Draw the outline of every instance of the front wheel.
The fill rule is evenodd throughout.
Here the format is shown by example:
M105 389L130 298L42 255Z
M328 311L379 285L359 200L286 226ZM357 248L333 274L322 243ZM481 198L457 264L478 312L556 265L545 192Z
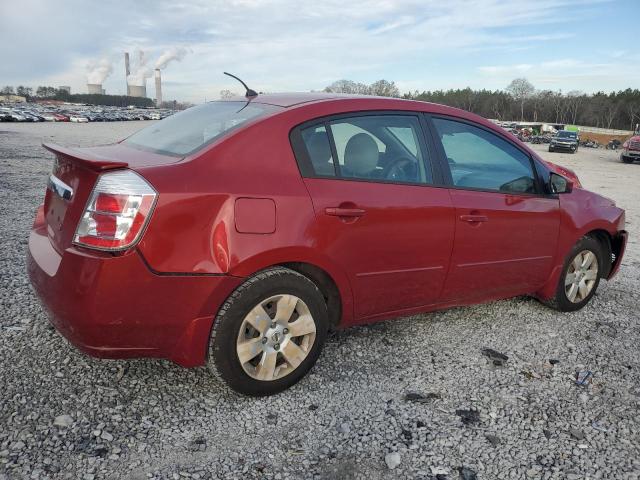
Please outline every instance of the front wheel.
M630 157L627 157L623 155L621 155L621 158L622 162L629 164L629 163L633 163L634 159Z
M604 264L601 244L595 239L589 236L585 236L575 245L567 257L558 284L555 296L546 302L550 306L561 311L575 311L581 309L589 302L595 293L599 283Z
M250 278L230 296L220 310L215 320L210 340L208 365L213 372L221 377L233 390L246 395L259 396L271 395L285 390L300 380L316 362L326 338L328 327L327 307L322 293L312 281L298 272L286 268L278 267L263 271Z
M555 150L550 146L548 149L549 152L553 152Z

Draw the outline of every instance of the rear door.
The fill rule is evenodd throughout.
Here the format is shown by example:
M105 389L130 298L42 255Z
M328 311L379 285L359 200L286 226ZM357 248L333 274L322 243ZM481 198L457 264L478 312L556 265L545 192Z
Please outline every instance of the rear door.
M355 316L359 320L414 307L435 303L439 297L446 274L452 247L454 226L453 209L447 189L433 186L439 177L432 168L432 156L423 136L419 115L407 113L363 114L330 118L302 126L292 132L292 141L305 183L311 195L317 219L315 236L320 239L317 247L348 273L354 294Z
M450 270L442 297L442 301L454 301L511 294L532 293L543 285L550 272L559 232L559 199L543 194L531 157L516 145L479 125L451 118L432 117L431 124L443 167L447 169L451 198L455 208L456 232Z

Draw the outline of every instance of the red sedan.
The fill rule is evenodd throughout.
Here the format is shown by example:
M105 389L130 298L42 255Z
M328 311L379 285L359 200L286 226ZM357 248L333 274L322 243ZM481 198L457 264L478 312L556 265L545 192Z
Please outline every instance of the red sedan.
M296 383L317 360L329 329L520 295L533 295L559 311L575 311L588 304L601 279L612 279L619 267L626 243L624 212L609 199L583 189L573 172L545 162L512 135L471 113L435 104L393 99L306 94L262 95L204 104L167 118L114 145L76 149L44 145L57 156L43 205L39 208L29 240L28 266L31 280L58 330L83 352L106 358L163 357L186 367L208 365L235 390L250 395L274 394Z

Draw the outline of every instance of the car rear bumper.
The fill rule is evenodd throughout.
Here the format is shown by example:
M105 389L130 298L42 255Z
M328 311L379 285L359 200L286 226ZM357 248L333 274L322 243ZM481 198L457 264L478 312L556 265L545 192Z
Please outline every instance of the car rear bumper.
M46 224L37 220L30 234L27 263L30 280L56 329L81 351L96 357L109 358L158 357L168 359L187 367L202 365L206 358L208 339L214 317L221 304L241 282L241 278L224 275L157 274L151 271L137 250L120 256L92 252L72 247L59 254L52 246L46 233Z

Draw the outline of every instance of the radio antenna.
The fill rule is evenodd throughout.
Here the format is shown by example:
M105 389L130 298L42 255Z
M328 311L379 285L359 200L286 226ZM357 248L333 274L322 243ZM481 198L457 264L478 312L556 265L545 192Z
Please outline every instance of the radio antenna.
M259 96L257 92L249 88L244 81L243 81L238 77L232 74L227 72L223 72L224 74L233 78L240 82L246 90L245 97L250 98L248 97L252 97Z

